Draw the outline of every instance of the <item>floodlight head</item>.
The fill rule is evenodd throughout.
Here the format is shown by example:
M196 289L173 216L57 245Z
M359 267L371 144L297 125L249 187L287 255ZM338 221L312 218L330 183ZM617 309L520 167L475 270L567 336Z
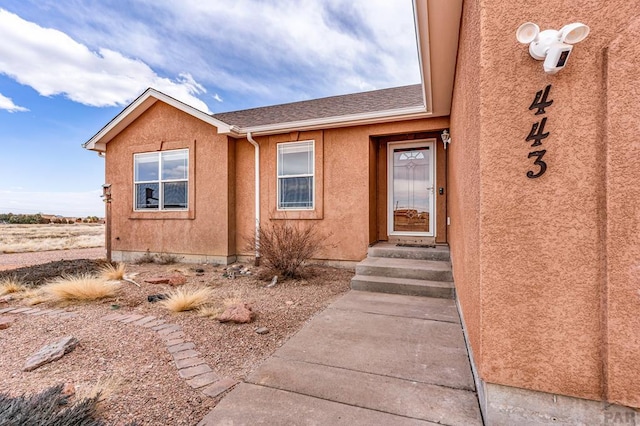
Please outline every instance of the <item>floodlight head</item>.
M516 33L516 37L519 43L528 44L532 42L537 38L540 31L539 27L534 23L528 22L523 24L517 29Z
M587 25L580 23L572 23L561 28L560 33L561 33L560 40L561 42L569 44L574 44L579 42L583 40L589 35L590 29Z
M528 22L519 27L516 32L516 37L519 42L525 44L529 44L529 53L535 59L544 61L543 67L546 73L550 74L554 74L565 67L574 44L584 40L588 35L590 30L587 25L580 23L573 23L565 26L559 31L550 29L540 32L538 25Z

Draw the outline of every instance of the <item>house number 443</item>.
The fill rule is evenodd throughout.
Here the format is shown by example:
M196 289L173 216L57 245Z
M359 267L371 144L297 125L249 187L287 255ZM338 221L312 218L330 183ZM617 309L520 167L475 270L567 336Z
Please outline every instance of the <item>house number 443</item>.
M542 117L538 121L534 122L528 135L525 140L532 143L530 147L535 149L528 154L528 158L535 158L533 164L536 168L527 172L527 178L537 178L543 175L547 169L547 165L543 158L546 153L546 149L542 149L543 141L551 134L544 131L547 121L547 117ZM544 89L537 92L533 101L528 110L537 110L534 115L536 116L546 114L546 108L553 104L553 100L549 100L549 93L552 85L547 85Z

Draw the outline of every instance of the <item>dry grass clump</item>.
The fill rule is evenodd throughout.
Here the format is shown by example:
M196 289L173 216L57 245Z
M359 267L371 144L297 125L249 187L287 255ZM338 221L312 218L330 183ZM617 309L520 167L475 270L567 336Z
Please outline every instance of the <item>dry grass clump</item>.
M126 265L123 263L118 263L114 266L112 263L107 263L100 269L100 273L103 278L107 280L112 280L116 281L123 280L125 275L126 269Z
M63 276L48 284L42 288L44 292L54 300L59 301L90 301L113 297L118 293L120 286L112 282L108 282L101 278L90 274L81 274L76 276Z
M12 277L13 278L7 278L0 281L0 296L15 293L21 292L27 290L27 287L23 284L16 278Z
M46 302L50 300L50 296L41 288L35 289L30 289L24 292L20 293L20 297L25 305L31 306L39 304Z
M196 288L181 288L173 291L168 294L168 297L160 302L161 306L162 306L173 312L179 312L193 310L204 306L208 304L213 294L212 289L205 287L200 287Z

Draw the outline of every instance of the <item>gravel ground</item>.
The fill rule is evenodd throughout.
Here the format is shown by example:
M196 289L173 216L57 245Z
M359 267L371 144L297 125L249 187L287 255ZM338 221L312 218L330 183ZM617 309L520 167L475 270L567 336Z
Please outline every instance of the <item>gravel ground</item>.
M143 264L127 266L127 273L138 272L134 279L141 287L123 282L119 296L111 300L66 306L78 315L73 318L52 318L45 315L3 314L16 320L9 328L0 331L0 389L14 396L24 393L35 393L55 384L74 383L77 398L96 388L103 389L102 417L112 424L120 425L135 420L144 425L195 425L221 399L207 397L199 390L193 389L179 377L175 364L158 334L145 327L102 320L104 316L115 312L154 316L182 326L185 334L184 340L191 341L209 366L220 376L242 380L279 347L311 317L347 290L353 273L347 270L312 266L310 279L279 282L274 288L264 288L268 282L259 280L253 275L228 279L223 277L224 268L210 265L170 265ZM216 304L222 307L227 300L249 302L258 316L251 324L223 324L194 312L170 313L159 305L147 302L147 295L167 292L172 288L166 284L154 285L146 283L144 279L169 273L180 273L187 277L187 286L204 285L214 290ZM70 334L79 339L79 346L61 359L30 372L21 371L26 359L43 346ZM15 300L0 304L0 309L21 304ZM259 327L268 327L269 334L260 335L254 331ZM56 305L42 304L36 307L43 309L60 308ZM195 267L204 269L205 273L195 273Z

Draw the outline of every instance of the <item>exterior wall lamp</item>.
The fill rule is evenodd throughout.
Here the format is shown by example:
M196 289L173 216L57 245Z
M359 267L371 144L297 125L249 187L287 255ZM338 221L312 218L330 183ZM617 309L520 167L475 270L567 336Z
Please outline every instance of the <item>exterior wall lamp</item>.
M519 43L529 44L529 52L532 57L537 60L544 60L543 66L544 70L547 74L555 74L566 66L570 54L573 48L573 44L577 43L583 40L588 36L590 29L587 25L580 23L574 23L566 25L559 30L545 30L540 32L539 26L534 23L528 22L521 25L516 32L516 37Z
M447 149L447 145L451 143L451 137L447 128L442 132L441 137L441 139L443 143L445 151Z

